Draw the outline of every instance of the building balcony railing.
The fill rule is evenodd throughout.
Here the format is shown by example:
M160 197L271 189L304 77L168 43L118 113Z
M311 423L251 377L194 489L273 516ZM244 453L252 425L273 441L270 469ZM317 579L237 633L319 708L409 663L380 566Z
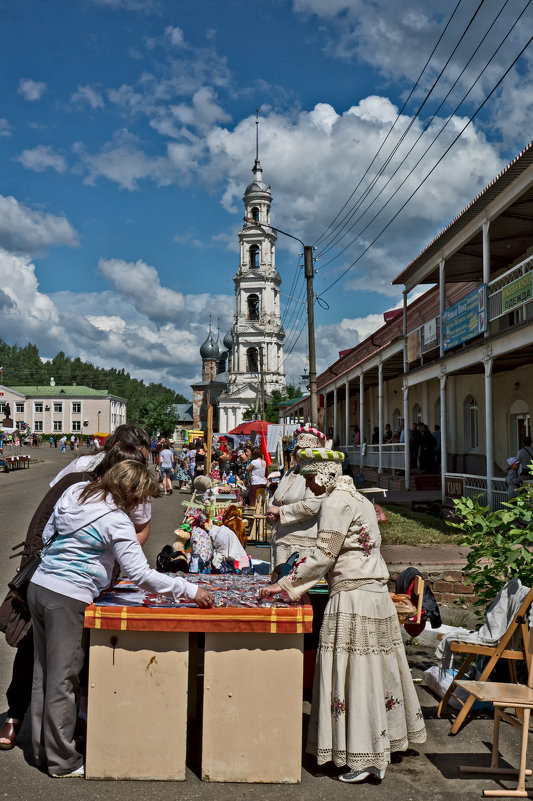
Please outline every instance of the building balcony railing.
M405 443L387 443L382 445L382 466L385 469L398 470L403 470L405 466ZM375 468L379 467L379 446L363 444L363 466ZM361 446L347 446L346 451L349 464L358 467L361 463Z
M451 503L455 497L459 497L476 498L481 505L486 506L488 505L487 491L489 486L487 477L478 475L445 473L445 482L446 492L448 492L450 487L453 487L453 495L446 494L446 500ZM502 508L502 503L508 500L507 491L507 487L505 478L492 478L491 481L493 502L492 503L492 511Z

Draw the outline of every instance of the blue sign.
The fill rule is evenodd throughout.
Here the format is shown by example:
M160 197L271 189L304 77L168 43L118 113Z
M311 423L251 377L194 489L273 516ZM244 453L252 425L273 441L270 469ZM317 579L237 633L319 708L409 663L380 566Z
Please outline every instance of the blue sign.
M444 350L455 347L485 332L487 325L486 300L486 285L484 284L450 307L444 310L442 322L443 340L443 346Z

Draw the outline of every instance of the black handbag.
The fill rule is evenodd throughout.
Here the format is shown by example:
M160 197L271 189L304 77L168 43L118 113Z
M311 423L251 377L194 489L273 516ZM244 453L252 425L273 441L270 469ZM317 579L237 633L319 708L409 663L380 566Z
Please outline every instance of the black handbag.
M58 535L58 531L54 531L54 533L41 549L29 555L27 561L19 569L12 580L7 584L10 590L17 600L27 605L27 593L29 585L33 576L40 564L43 552L51 545ZM109 513L114 510L109 510L88 523L85 523L74 531L69 533L72 535L85 526L90 525Z
M42 549L29 556L26 562L19 569L12 580L7 584L11 592L20 602L26 604L27 600L27 590L33 576L40 564L42 553L54 540L57 536L59 532L55 531L53 535Z

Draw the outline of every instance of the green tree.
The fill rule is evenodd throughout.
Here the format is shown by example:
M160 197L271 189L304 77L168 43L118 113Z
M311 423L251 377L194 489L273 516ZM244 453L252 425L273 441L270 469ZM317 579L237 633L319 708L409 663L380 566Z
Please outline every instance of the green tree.
M178 417L172 405L173 401L173 393L168 389L166 397L162 395L151 400L140 411L140 419L139 421L149 434L154 435L161 435L167 437L172 437L178 421Z

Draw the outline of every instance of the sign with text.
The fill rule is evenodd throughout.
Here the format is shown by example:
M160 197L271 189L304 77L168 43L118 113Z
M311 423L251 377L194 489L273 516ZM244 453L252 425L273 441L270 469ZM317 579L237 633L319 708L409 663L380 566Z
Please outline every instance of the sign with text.
M451 498L460 498L464 496L464 478L460 476L445 476L445 496Z
M437 343L437 323L436 318L434 318L423 325L423 330L424 346L427 347L434 344L435 346Z
M470 293L454 305L444 310L443 315L443 348L446 350L461 344L485 332L487 323L486 312L486 285L484 284L477 289Z
M408 334L407 341L407 358L409 363L410 363L419 359L421 355L420 336L420 331L418 328L415 332Z
M533 298L533 271L529 272L502 288L502 311L507 312L511 311L518 306L530 302Z

